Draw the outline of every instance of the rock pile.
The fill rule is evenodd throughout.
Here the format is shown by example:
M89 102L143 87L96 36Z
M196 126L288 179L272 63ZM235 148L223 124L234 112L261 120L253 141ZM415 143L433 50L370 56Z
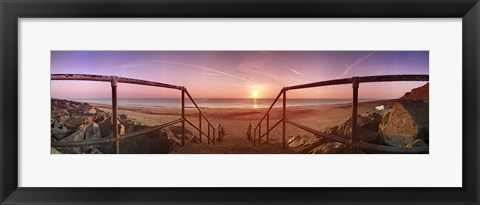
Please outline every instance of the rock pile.
M65 100L51 99L51 141L63 141L70 142L112 137L113 136L112 123L112 114L92 106L87 103L83 103ZM120 148L121 153L168 153L172 150L174 145L181 143L181 138L171 136L181 134L181 128L174 126L167 130L159 130L150 132L137 137L133 137L122 141ZM114 144L97 145L80 147L73 147L51 148L51 154L67 153L71 154L88 153L115 153L115 149ZM121 136L135 131L150 128L150 127L136 123L125 115L120 114L118 118L119 129L118 131ZM186 130L187 136L193 136L190 131Z

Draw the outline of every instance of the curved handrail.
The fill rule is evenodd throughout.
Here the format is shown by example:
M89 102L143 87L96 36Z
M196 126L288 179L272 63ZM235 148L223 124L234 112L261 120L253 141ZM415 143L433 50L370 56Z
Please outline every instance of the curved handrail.
M90 81L94 81L111 82L113 77L114 78L115 78L117 82L122 83L133 84L151 86L168 88L180 90L184 87L181 86L173 85L162 83L156 82L137 79L121 77L113 76L94 75L86 74L51 74L51 80L69 80Z

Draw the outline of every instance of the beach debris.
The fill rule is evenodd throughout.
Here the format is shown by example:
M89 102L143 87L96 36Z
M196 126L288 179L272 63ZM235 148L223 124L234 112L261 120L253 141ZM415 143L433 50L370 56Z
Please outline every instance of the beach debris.
M375 109L378 111L382 111L386 108L385 107L384 105L378 105L380 106L375 106Z
M382 121L382 122L379 126L379 132L384 142L390 145L403 147L419 138L424 142L428 142L429 134L429 115L428 106L421 100L399 100L394 105L392 109Z

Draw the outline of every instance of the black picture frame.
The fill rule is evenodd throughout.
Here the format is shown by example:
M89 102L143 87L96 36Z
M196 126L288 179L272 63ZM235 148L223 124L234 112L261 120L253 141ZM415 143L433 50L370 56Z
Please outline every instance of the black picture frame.
M14 0L0 0L1 27L0 48L1 75L0 104L0 155L0 199L2 204L95 204L99 203L120 204L189 204L194 203L213 204L242 203L259 204L307 204L436 204L479 204L479 113L479 89L480 9L478 0L313 0L221 0L145 0L141 1L129 0L108 1L76 0ZM452 72L462 72L463 116L463 188L278 188L26 188L18 187L18 130L18 18L107 18L197 17L243 17L247 18L258 17L292 17L297 18L310 17L327 18L336 17L369 18L392 17L411 18L415 17L426 18L447 18L451 17L462 18L462 39L463 65L462 70L452 68ZM231 176L235 177L250 177L248 176Z

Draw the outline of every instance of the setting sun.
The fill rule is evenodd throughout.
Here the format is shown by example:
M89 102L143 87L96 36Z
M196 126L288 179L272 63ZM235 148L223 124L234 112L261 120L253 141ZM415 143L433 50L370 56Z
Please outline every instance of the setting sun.
M253 98L257 98L258 96L258 91L257 90L253 90L252 92L252 96Z

